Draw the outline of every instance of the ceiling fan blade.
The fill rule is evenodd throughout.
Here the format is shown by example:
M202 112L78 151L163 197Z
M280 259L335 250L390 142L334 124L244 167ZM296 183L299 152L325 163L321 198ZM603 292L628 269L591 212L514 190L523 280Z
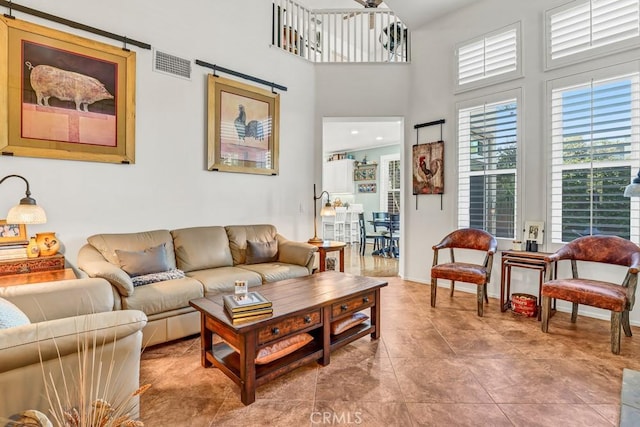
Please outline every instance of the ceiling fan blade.
M344 20L349 19L353 17L358 14L360 13L358 13L354 12L344 16L343 18Z
M367 6L367 5L366 1L362 0L353 0L356 2L365 7Z

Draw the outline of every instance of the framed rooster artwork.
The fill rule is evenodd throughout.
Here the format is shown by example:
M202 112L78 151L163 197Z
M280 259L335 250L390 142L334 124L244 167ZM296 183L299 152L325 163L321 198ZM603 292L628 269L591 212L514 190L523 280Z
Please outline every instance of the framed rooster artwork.
M423 144L413 145L412 161L413 167L413 195L426 194L444 194L444 141L440 141Z
M208 170L269 175L278 175L279 135L279 94L250 85L209 74L208 81Z

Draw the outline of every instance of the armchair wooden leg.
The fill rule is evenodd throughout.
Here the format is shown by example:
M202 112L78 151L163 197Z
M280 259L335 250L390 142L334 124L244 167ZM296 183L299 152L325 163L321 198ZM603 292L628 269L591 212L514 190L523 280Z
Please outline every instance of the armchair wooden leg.
M484 292L484 287L485 286L481 285L477 287L477 306L478 316L483 317L483 312Z
M576 323L578 312L578 303L574 303L576 302L572 303L572 310L571 319L571 323Z
M453 297L454 293L455 283L455 281L451 281L450 292L450 297Z
M630 311L626 310L622 312L622 324L625 334L625 336L630 337L632 336L632 334L629 321L629 312Z
M611 350L613 354L620 354L620 330L622 314L621 312L613 312L612 310L611 317Z
M489 302L488 297L488 290L486 282L484 285L484 298L486 303L488 303Z
M541 303L542 311L542 315L541 324L542 332L546 333L548 332L548 328L549 316L551 309L551 298L547 296L542 296L542 305Z
M433 278L431 280L431 306L434 307L436 306L437 283L437 279Z

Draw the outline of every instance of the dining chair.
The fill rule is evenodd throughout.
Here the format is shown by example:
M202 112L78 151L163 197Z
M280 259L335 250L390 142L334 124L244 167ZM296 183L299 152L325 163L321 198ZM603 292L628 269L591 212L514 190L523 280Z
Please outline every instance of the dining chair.
M640 248L635 243L617 236L594 235L580 237L570 242L551 255L544 258L549 265L559 261L569 261L571 266L571 277L551 280L551 269L547 269L547 276L541 288L542 302L542 331L547 333L550 315L552 298L572 302L571 322L576 323L579 303L611 311L611 326L610 337L612 354L620 354L620 326L622 326L627 337L632 337L629 321L629 313L634 306L637 277L640 266ZM626 274L621 282L594 280L585 277L578 272L578 260L583 264L592 264L597 263L615 265L626 267ZM585 275L593 278L593 272Z
M350 243L358 243L360 240L359 214L359 211L353 209L351 205L347 209L347 215L345 224L345 228L346 240Z
M384 241L384 237L381 233L377 232L373 232L367 231L364 216L362 212L358 214L360 234L360 255L364 256L366 247L368 240L373 240L373 251L380 250Z
M443 238L437 245L433 246L434 255L431 271L431 306L436 307L437 279L451 280L450 296L453 296L456 281L470 283L477 285L477 315L483 317L483 305L486 300L488 304L487 285L490 280L494 255L497 249L497 241L495 237L484 230L466 228L454 231ZM461 249L477 251L483 251L485 254L483 264L478 264L456 261L454 249ZM448 248L450 253L450 262L439 264L439 251Z
M399 214L389 214L388 225L388 231L384 233L385 241L385 248L384 253L390 257L398 258L399 254L399 240L400 236L399 229Z
M372 222L373 228L375 232L387 230L388 224L389 212L372 212ZM382 230L378 230L379 226Z

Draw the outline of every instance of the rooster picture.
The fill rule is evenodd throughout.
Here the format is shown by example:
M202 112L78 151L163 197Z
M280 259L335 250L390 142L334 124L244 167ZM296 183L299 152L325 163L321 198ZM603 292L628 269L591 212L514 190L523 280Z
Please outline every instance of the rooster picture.
M414 175L413 179L414 189L414 194L441 194L443 191L443 143L431 143L414 146Z
M238 117L234 121L234 123L238 137L239 141L245 141L245 138L253 138L262 141L264 138L264 131L263 126L261 122L256 120L252 120L246 123L246 114L244 105L239 105L239 110Z

